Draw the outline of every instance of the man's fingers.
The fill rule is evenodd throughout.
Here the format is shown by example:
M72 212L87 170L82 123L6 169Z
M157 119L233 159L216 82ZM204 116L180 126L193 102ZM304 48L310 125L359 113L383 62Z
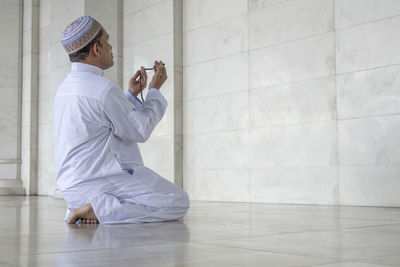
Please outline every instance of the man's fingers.
M156 73L160 75L160 73L161 75L164 69L165 69L163 65L159 62L155 61L157 62L157 69Z
M133 75L132 79L136 80L140 75L140 70L137 70L135 74Z

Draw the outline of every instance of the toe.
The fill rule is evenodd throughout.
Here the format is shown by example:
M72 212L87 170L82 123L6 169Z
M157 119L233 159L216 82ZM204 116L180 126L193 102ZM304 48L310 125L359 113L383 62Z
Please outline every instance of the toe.
M75 223L77 221L76 212L72 211L68 219L67 223L70 224Z

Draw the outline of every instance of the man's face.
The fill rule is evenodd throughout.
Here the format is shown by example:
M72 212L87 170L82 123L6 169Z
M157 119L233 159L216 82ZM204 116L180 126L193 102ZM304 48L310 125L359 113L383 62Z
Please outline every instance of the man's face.
M101 57L102 69L105 69L103 70L110 68L114 64L113 60L112 47L110 43L109 45L109 35L105 29L103 27L103 33L101 38L100 39L100 44L99 49L101 52Z

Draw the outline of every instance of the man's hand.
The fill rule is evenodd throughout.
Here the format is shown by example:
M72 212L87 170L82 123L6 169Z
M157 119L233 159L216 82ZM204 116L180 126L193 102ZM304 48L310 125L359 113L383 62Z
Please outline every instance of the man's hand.
M130 80L129 85L129 89L128 89L133 95L138 96L139 93L146 88L147 84L147 75L144 67L142 65L141 69L136 71L136 72Z
M160 89L161 87L167 79L167 75L165 67L163 62L161 61L155 61L154 64L154 68L155 74L154 74L150 83L149 88L153 88Z

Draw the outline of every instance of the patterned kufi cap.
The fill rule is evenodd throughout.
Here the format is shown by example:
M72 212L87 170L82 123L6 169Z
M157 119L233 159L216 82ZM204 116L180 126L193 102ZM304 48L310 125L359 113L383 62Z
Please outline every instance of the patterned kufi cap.
M93 40L97 35L100 31L102 27L95 19L89 16L84 16L77 19L69 25L67 27L63 33L61 39L63 45L68 54L71 54L76 52L83 48Z

